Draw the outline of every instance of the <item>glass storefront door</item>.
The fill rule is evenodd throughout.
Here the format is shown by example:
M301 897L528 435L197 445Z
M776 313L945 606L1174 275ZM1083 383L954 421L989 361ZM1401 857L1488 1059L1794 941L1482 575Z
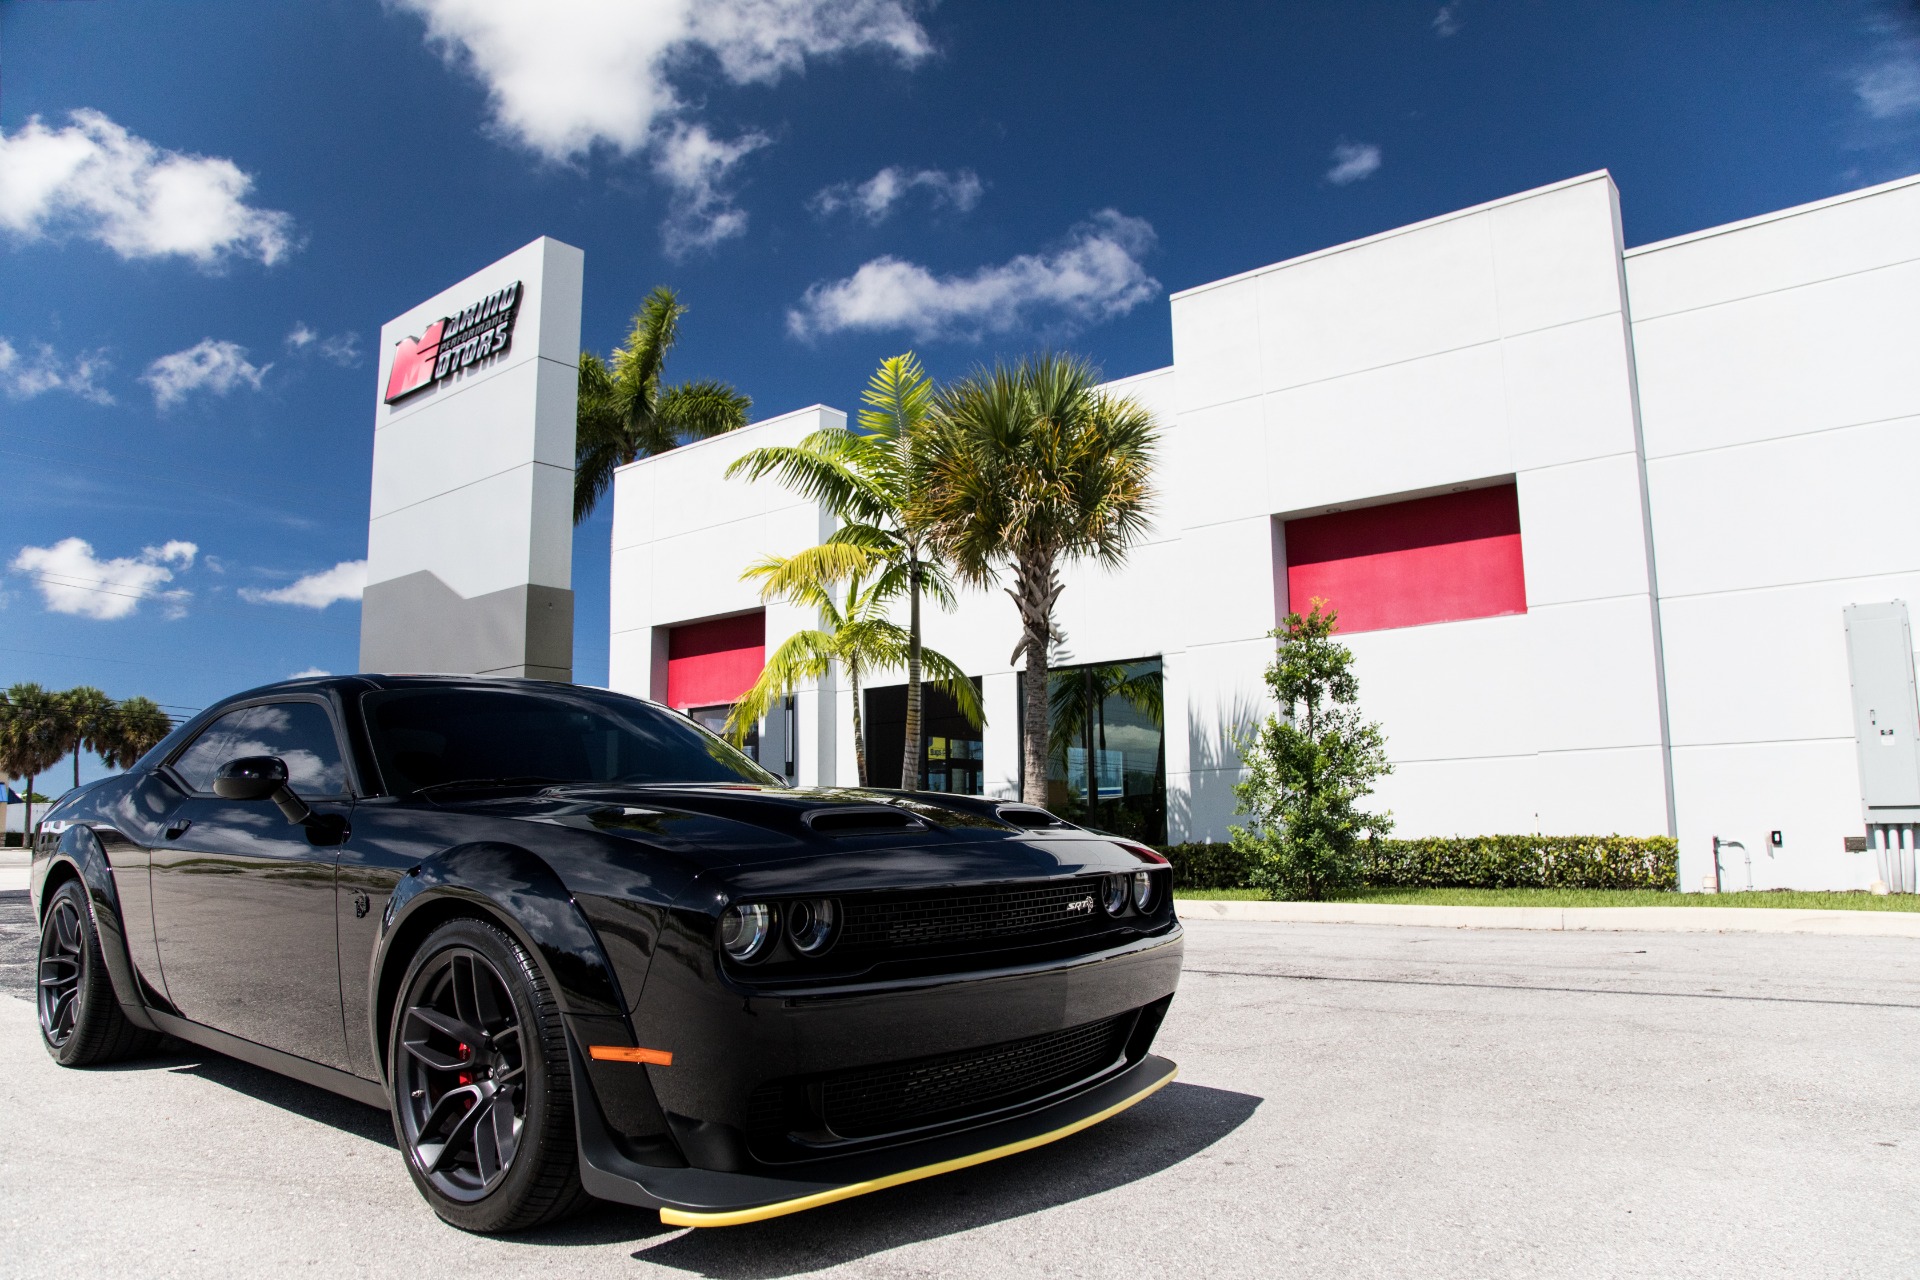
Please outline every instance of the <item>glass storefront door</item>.
M956 794L979 795L985 791L982 731L967 720L951 696L935 685L922 684L921 772L916 782L904 784L909 788ZM905 752L906 686L902 684L864 690L862 728L867 746L869 782L876 787L900 787Z
M1057 668L1049 672L1049 770L1047 807L1070 821L1150 843L1162 843L1167 838L1162 665L1158 658Z

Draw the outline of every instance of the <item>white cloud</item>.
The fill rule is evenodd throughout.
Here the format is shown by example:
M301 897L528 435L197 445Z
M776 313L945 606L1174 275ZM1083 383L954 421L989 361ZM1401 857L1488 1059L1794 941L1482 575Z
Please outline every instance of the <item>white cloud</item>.
M248 602L284 604L320 609L339 601L360 599L366 585L367 563L364 559L339 563L332 568L307 575L283 588L269 590L242 588L238 594Z
M916 340L1005 332L1034 317L1072 326L1119 316L1161 291L1159 282L1148 275L1139 260L1156 239L1150 223L1107 209L1072 230L1065 243L1050 252L1025 255L963 275L938 276L921 265L888 256L872 259L844 280L814 284L787 316L791 334L804 339L847 330L904 330Z
M283 341L287 350L297 354L313 348L320 357L342 367L352 367L360 362L361 355L358 332L351 331L325 338L303 322L297 322Z
M330 362L343 367L352 367L360 363L361 355L358 332L349 331L322 340L318 348L319 355Z
M54 129L35 116L10 136L0 137L0 227L26 240L74 233L99 242L126 260L180 255L208 268L231 256L252 258L270 266L295 248L293 219L287 213L257 208L244 201L254 181L230 160L172 151L137 137L96 110L72 111L68 127Z
M328 670L313 667L292 673L286 678L291 679L301 679L323 677L328 676L332 673Z
M915 191L926 191L936 206L946 204L963 212L973 209L983 194L983 183L973 171L964 169L951 173L935 169L909 170L901 166L888 166L863 183L844 182L822 189L808 202L811 208L825 216L847 209L871 223L884 221L898 203Z
M1460 4L1456 2L1444 5L1438 10L1433 19L1431 25L1438 38L1446 38L1455 35L1462 29L1463 23L1459 14Z
M256 391L261 388L263 376L273 365L254 366L248 359L247 349L233 342L205 338L193 347L161 357L150 365L140 380L151 388L158 408L167 409L181 402L188 394L202 388L222 397L244 383Z
M1854 90L1863 108L1875 119L1888 119L1920 111L1920 41L1904 46L1895 46L1880 62L1859 72L1854 79Z
M749 216L736 206L722 184L745 156L770 142L765 135L753 132L727 142L713 137L703 124L676 124L655 150L654 173L672 188L668 216L661 225L664 247L670 256L680 257L692 251L707 248L744 233Z
M70 360L62 360L49 345L35 342L32 356L23 355L6 338L0 338L0 387L11 400L26 400L51 391L62 390L101 406L115 403L112 394L96 382L96 377L111 368L103 350L78 354Z
M1382 161L1381 148L1376 144L1356 143L1343 140L1336 144L1331 154L1333 163L1325 175L1326 180L1339 187L1367 178L1380 168Z
M177 540L144 548L137 557L97 558L90 543L71 536L48 547L23 547L10 564L15 571L32 575L49 611L107 620L133 615L144 600L158 603L166 617L181 617L190 594L183 590L161 590L161 585L173 581L172 565L182 570L191 567L198 549L194 543Z
M932 53L928 36L913 15L916 0L548 0L538 5L509 0L388 0L424 19L428 40L448 62L479 80L487 88L492 126L497 133L556 163L574 160L602 145L624 156L653 152L656 173L674 192L664 232L671 253L708 246L742 233L747 217L718 186L740 158L768 141L754 130L722 143L705 126L689 121L695 109L673 85L673 76L707 62L735 85L768 84L804 71L809 61L860 49L877 50L911 66Z

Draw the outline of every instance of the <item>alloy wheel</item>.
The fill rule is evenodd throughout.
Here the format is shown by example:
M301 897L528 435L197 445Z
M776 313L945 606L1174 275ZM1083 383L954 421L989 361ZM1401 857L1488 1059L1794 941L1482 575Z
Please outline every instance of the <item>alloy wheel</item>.
M47 1042L56 1049L63 1047L73 1035L77 1024L84 967L85 937L78 906L71 896L62 894L53 904L43 925L39 952L38 975L38 1010L41 1029Z
M417 973L406 998L400 1033L400 1119L414 1164L441 1194L458 1201L477 1201L493 1190L511 1167L526 1123L527 1090L522 1029L505 981L490 961L473 949L457 946L439 954Z

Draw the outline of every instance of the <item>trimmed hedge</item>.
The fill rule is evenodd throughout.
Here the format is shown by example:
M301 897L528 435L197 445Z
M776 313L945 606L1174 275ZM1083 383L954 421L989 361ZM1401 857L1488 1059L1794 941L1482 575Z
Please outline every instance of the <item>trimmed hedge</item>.
M1669 837L1498 835L1490 836L1376 840L1367 844L1361 882L1371 888L1492 888L1677 889L1677 841ZM1244 855L1227 842L1162 846L1172 865L1175 890L1248 888L1251 870Z

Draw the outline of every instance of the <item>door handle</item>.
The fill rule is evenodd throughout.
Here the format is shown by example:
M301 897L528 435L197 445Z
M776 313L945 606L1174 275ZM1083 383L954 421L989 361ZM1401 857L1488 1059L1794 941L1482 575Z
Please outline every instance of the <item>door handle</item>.
M181 820L170 824L165 830L165 837L169 840L176 840L188 830L192 824L191 820Z

